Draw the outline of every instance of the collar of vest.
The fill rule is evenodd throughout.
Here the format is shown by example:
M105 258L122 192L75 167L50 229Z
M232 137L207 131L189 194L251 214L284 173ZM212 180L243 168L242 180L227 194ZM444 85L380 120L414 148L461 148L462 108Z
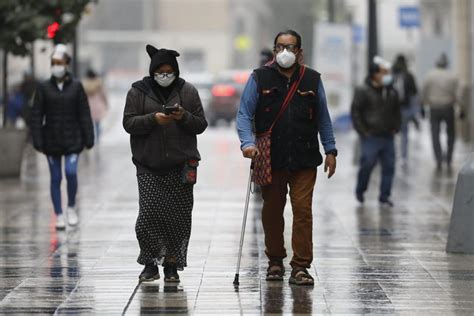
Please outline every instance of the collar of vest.
M274 71L279 75L287 79L287 77L280 72L278 64L275 62L272 63L264 66L264 67ZM290 79L292 81L296 80L299 74L299 73L301 66L301 65L297 63L295 69L295 70Z

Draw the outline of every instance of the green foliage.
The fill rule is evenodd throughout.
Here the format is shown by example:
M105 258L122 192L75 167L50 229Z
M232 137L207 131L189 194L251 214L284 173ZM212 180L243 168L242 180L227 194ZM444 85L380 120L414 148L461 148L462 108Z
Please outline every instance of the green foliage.
M9 52L15 55L25 55L29 53L31 47L31 43L38 39L45 39L47 34L47 26L55 21L59 23L60 27L54 39L54 43L66 43L71 42L74 38L76 27L80 20L86 6L92 0L70 0L66 1L52 0L0 0L0 48Z
M0 29L2 30L0 33L0 48L16 55L26 55L29 51L31 43L37 39L43 37L44 30L44 26L47 22L47 18L39 15L38 12L38 4L42 1L10 0L2 0L0 3Z

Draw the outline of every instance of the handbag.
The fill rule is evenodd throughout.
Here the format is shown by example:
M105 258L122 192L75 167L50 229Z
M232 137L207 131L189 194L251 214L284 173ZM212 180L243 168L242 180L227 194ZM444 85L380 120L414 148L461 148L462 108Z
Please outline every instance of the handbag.
M260 186L268 185L272 183L271 154L271 140L272 130L287 108L297 89L303 77L305 71L305 67L303 64L300 68L299 77L291 86L275 119L269 129L265 132L256 135L256 144L259 154L254 159L253 181Z

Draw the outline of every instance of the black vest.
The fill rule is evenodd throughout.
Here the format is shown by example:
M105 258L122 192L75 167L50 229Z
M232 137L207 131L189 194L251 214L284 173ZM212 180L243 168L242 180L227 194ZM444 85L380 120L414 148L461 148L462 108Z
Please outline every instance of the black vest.
M287 109L273 128L271 149L272 169L277 170L286 169L293 171L316 167L322 163L322 157L319 151L318 130L319 103L317 91L321 74L307 67L305 73ZM278 71L277 66L275 64L254 70L254 77L257 83L258 97L258 102L255 117L255 126L257 135L268 131L281 107L291 84L298 79L300 66L298 66L290 80Z

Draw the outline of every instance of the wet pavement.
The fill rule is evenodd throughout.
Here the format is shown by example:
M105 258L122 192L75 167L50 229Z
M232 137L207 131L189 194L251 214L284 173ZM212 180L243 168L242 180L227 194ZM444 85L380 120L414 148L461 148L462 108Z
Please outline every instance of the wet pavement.
M108 119L104 138L99 147L81 156L78 203L81 222L77 228L57 232L54 227L54 217L49 196L49 178L45 157L34 154L25 163L26 170L21 180L0 179L0 313L89 314L216 314L220 315L309 314L474 314L474 256L447 254L445 249L457 171L467 156L468 149L458 146L454 173L435 172L426 124L421 133L412 135L413 158L405 169L398 168L393 197L396 204L392 210L380 209L377 202L378 172L374 173L366 204L362 207L356 202L353 194L357 169L352 163L354 135L350 132L337 135L340 154L337 173L333 179L327 180L320 168L314 198L314 263L310 271L315 277L315 287L298 287L288 285L288 271L284 282L265 282L266 262L259 214L261 202L257 194L252 195L245 239L239 289L232 285L235 272L249 163L240 156L236 131L222 127L209 130L198 139L202 157L195 193L192 233L188 256L188 267L180 274L182 282L177 287L160 281L138 284L137 278L142 268L136 262L138 247L134 231L138 205L136 180L128 146L128 136L121 130L120 109L112 112ZM286 211L286 241L290 256L291 208ZM120 107L120 97L116 96L116 106Z

